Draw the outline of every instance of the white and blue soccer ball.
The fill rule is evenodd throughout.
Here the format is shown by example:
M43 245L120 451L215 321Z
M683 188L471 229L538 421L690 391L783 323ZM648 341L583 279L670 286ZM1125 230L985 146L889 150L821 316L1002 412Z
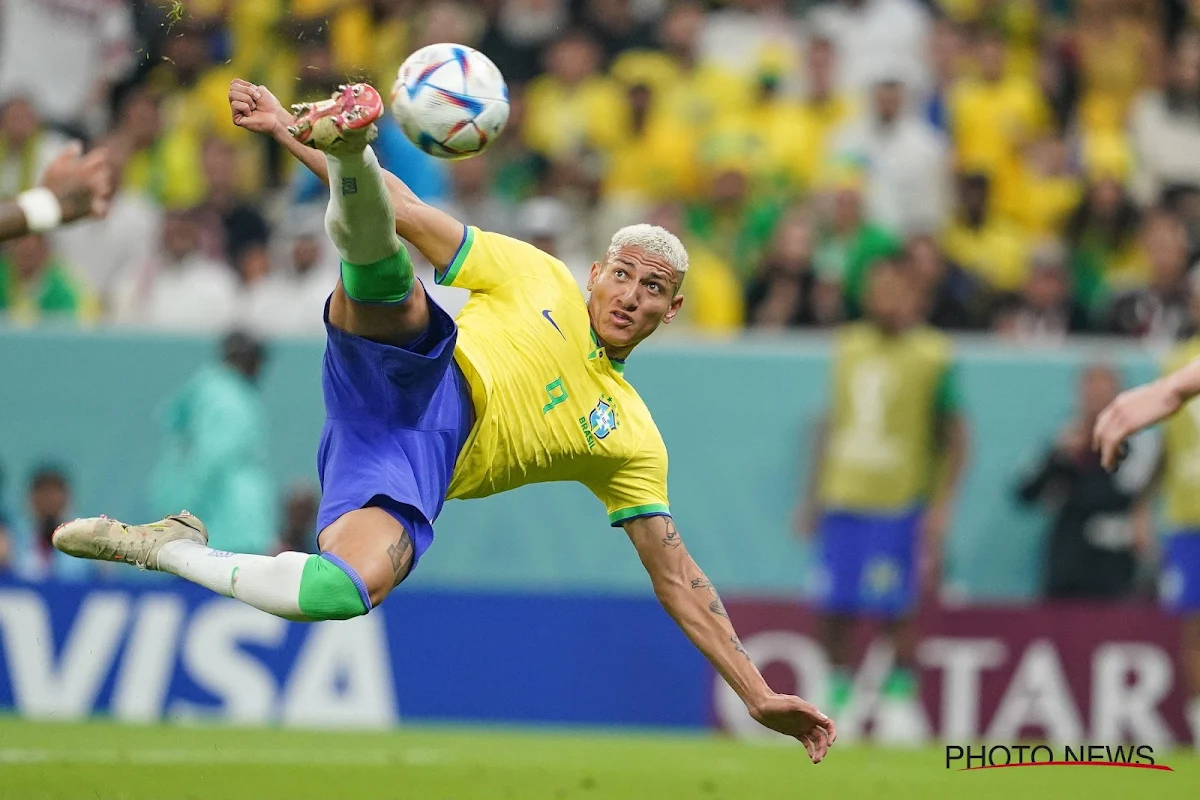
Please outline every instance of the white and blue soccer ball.
M391 111L406 136L423 151L438 158L459 159L478 154L497 138L505 126L510 110L508 89L500 71L490 59L472 48L457 44L441 43L424 47L412 54L400 67L391 94Z

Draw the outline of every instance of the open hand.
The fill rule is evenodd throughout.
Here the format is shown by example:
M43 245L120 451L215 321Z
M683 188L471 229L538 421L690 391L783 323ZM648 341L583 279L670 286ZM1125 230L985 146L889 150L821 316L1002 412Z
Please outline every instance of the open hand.
M1135 433L1175 413L1181 407L1181 399L1171 391L1165 382L1160 380L1122 393L1102 411L1097 419L1093 433L1093 447L1099 452L1102 466L1109 471L1115 470L1127 451L1127 439Z
M751 716L758 722L768 728L796 739L802 743L813 763L820 763L836 740L836 728L834 722L810 703L796 696L779 694L772 694L750 708Z
M280 102L265 86L253 84L240 78L232 81L228 95L234 124L238 126L257 133L272 135L281 130L286 130L294 121L293 116L285 110Z

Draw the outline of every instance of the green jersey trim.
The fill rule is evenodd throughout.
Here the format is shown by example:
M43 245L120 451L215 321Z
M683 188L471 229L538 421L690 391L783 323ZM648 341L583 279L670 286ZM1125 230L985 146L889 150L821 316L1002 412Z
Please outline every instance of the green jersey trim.
M938 414L947 415L957 414L962 409L962 400L958 377L958 368L951 363L944 371L939 382L935 399L935 410Z
M465 229L462 241L454 258L445 269L435 271L435 282L439 285L453 285L453 282L466 259L473 245L475 238L475 228L464 225Z
M618 527L629 520L641 517L654 516L670 516L670 510L668 504L649 504L617 510L608 515L610 523L613 527Z

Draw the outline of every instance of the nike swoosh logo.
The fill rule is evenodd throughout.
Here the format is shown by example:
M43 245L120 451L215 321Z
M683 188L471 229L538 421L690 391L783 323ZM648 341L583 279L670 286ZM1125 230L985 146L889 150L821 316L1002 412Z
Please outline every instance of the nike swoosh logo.
M551 311L548 309L542 310L542 314L546 319L560 334L565 341L565 335L561 330L556 322L552 319L551 315Z

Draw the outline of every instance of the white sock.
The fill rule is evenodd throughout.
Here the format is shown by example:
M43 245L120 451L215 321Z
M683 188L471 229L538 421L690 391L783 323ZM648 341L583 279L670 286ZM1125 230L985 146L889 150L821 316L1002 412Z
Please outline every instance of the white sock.
M349 264L365 266L393 255L403 246L396 232L394 210L384 182L383 173L374 151L368 145L362 153L348 153L337 156L326 154L330 184L330 198L326 214L326 229L342 260Z
M265 612L289 619L303 618L299 605L300 584L305 564L312 555L296 552L285 552L273 557L219 551L191 541L184 540L166 543L159 552L158 569L181 577L227 597L237 599Z

